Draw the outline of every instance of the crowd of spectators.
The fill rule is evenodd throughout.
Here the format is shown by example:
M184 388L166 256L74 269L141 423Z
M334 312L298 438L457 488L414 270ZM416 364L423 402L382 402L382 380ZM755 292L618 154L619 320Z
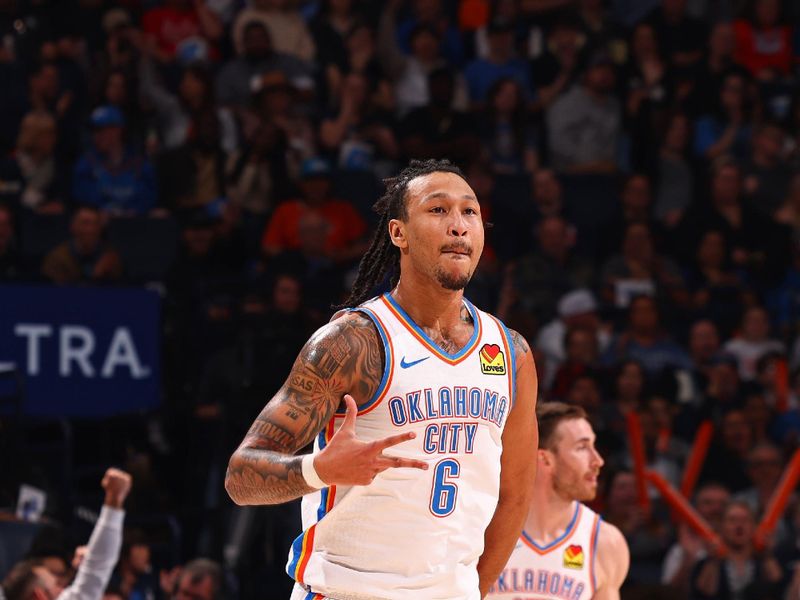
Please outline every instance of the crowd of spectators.
M765 551L753 548L752 533L800 437L800 7L791 1L620 0L0 0L0 283L48 282L53 285L154 286L163 293L163 407L151 413L75 427L88 436L104 428L108 459L132 472L136 484L129 504L132 515L167 515L181 533L171 560L163 557L164 536L132 529L105 598L219 598L223 587L240 597L288 598L289 580L282 572L285 554L299 527L299 507L239 508L227 501L221 482L228 456L258 411L282 382L301 345L344 296L376 221L368 208L381 192L380 182L412 158L448 158L461 166L481 203L488 227L486 251L466 295L531 340L539 374L541 399L580 403L591 416L607 466L598 509L627 536L633 559L625 594L654 598L669 588L688 598L796 598L800 591L800 504L793 501ZM723 562L660 505L648 515L637 501L625 418L631 412L640 416L649 466L677 486L699 424L711 420L715 433L693 502L731 550ZM175 247L164 264L135 265L113 231L131 222L147 244ZM200 555L216 561L195 563L183 578L173 568ZM65 234L42 249L42 232L55 230Z

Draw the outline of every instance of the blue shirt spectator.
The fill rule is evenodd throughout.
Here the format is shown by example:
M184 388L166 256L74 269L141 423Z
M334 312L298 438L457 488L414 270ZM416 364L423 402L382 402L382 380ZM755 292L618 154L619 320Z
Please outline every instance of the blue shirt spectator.
M83 204L89 204L105 211L117 214L132 214L143 215L155 207L157 196L154 168L144 156L125 147L123 141L124 119L117 107L103 106L94 110L91 116L92 134L92 146L75 165L72 193L75 200Z
M694 153L700 157L705 156L709 149L723 139L730 125L711 115L698 118L695 126ZM735 158L743 160L749 155L752 129L749 125L742 125L736 129L728 149Z
M465 68L464 73L469 89L470 100L474 103L482 103L486 101L489 90L500 78L509 78L518 82L527 96L530 96L531 84L528 66L526 62L514 56L514 34L512 24L504 20L496 19L490 23L488 30L489 53L487 58L480 58L473 61Z

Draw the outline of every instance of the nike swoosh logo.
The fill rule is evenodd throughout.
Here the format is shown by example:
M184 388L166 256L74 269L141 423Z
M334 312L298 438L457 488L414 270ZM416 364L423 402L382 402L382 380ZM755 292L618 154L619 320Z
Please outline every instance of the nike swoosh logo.
M430 356L427 356L417 360L410 362L406 362L405 357L403 356L400 363L401 368L405 369L409 368L430 358Z

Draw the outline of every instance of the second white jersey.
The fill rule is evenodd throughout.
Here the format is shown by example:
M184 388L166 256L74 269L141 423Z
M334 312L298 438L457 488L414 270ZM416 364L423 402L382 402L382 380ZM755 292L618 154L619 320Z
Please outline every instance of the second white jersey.
M368 404L361 406L356 421L356 435L364 441L412 431L417 437L387 450L386 454L426 460L428 471L406 468L384 470L367 486L333 486L302 498L303 532L290 549L287 571L314 598L316 594L341 600L372 599L480 600L476 563L483 551L484 534L496 508L499 492L503 429L513 405L515 359L509 333L499 321L464 301L474 323L474 334L457 354L445 353L429 339L388 293L356 308L374 322L384 346L385 368L380 388ZM315 448L323 448L342 420L338 413L316 440Z
M563 535L549 544L543 546L536 543L524 530L497 582L490 589L487 600L589 600L594 596L596 585L595 567L597 542L600 525L599 515L581 503L575 501L575 509L572 518Z

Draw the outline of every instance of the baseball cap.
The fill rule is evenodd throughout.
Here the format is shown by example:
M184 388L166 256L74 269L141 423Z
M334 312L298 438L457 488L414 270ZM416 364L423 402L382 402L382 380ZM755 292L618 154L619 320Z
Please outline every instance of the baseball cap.
M317 177L328 177L331 173L331 168L327 161L318 157L312 157L304 160L301 165L300 176L303 179L309 179Z
M97 107L91 114L90 121L92 127L95 128L111 127L116 126L120 127L124 126L124 118L120 110L114 106L110 105Z
M586 289L577 289L562 296L558 303L557 308L559 316L563 317L567 317L594 312L597 310L597 303L592 293Z

